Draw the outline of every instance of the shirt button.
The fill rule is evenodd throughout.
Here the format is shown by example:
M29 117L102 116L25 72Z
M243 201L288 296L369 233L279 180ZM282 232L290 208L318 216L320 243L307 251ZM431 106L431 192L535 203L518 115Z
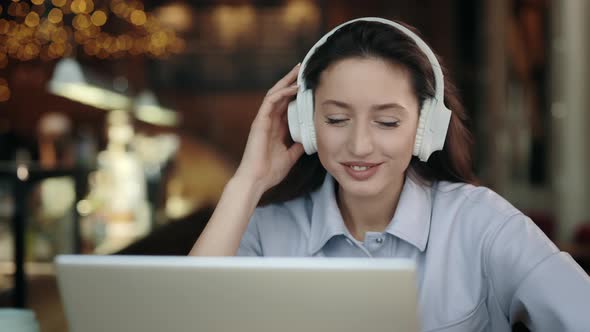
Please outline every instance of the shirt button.
M379 244L383 243L383 238L379 237L380 238L376 238L376 242Z

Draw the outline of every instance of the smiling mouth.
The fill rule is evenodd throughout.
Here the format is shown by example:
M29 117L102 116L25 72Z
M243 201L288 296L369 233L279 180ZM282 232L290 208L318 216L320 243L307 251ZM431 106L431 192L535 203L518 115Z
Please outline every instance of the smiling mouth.
M357 162L353 163L343 163L343 165L355 171L359 172L366 171L370 169L380 165L380 163L366 163Z
M342 163L342 166L344 166L347 174L356 181L364 181L368 180L374 176L378 172L379 166L383 163L374 163L362 162L350 162Z
M375 166L361 166L352 165L348 166L348 167L356 171L364 171L369 169Z

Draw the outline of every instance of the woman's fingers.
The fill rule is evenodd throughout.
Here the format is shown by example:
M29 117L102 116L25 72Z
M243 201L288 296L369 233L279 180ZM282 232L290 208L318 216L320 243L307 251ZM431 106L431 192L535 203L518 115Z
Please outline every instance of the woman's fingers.
M292 166L296 161L303 155L304 151L303 145L300 143L295 143L289 147L287 151L288 157Z
M259 116L267 116L271 114L275 110L283 111L288 107L286 107L288 102L287 98L291 99L290 98L297 94L298 86L296 85L292 85L278 90L272 94L266 96L263 101L262 105L259 111ZM284 105L280 103L284 101ZM283 107L277 107L281 105Z
M287 87L296 81L300 65L301 64L297 64L294 68L275 84L267 93L267 95L271 95L278 90Z
M282 117L274 117L273 120L272 139L277 142L287 145L288 145L293 142L288 139L289 134L288 131L288 125L287 120Z

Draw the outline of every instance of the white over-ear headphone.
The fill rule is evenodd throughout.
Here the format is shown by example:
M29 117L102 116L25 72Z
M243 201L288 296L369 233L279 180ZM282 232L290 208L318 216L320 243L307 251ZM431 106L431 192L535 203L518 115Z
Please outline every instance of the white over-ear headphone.
M381 18L373 17L366 17L352 20L339 25L321 38L310 50L305 57L300 68L297 80L299 87L296 99L288 105L288 122L292 140L302 143L306 154L314 154L317 150L317 144L313 118L314 108L313 91L306 88L303 76L307 63L318 47L324 44L327 39L336 31L343 26L358 21L367 21L383 23L391 26L403 32L411 38L430 61L434 74L436 91L435 96L424 101L420 114L418 127L415 140L413 155L417 156L422 161L427 161L431 154L435 151L443 149L447 131L450 122L451 112L444 104L444 82L442 70L434 54L424 41L409 29L398 23Z

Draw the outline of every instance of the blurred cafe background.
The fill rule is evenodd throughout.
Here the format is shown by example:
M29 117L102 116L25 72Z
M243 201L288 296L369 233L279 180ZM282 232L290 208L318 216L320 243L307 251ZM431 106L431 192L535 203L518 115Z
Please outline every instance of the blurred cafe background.
M225 184L238 165L252 120L266 91L304 56L313 43L333 26L358 16L377 16L401 20L416 27L441 58L460 91L475 138L474 167L483 185L491 187L531 217L552 240L569 253L588 271L590 267L590 113L590 22L590 0L367 0L361 1L307 0L1 0L0 5L0 306L33 308L44 332L67 330L51 262L60 253L186 255L205 224Z

